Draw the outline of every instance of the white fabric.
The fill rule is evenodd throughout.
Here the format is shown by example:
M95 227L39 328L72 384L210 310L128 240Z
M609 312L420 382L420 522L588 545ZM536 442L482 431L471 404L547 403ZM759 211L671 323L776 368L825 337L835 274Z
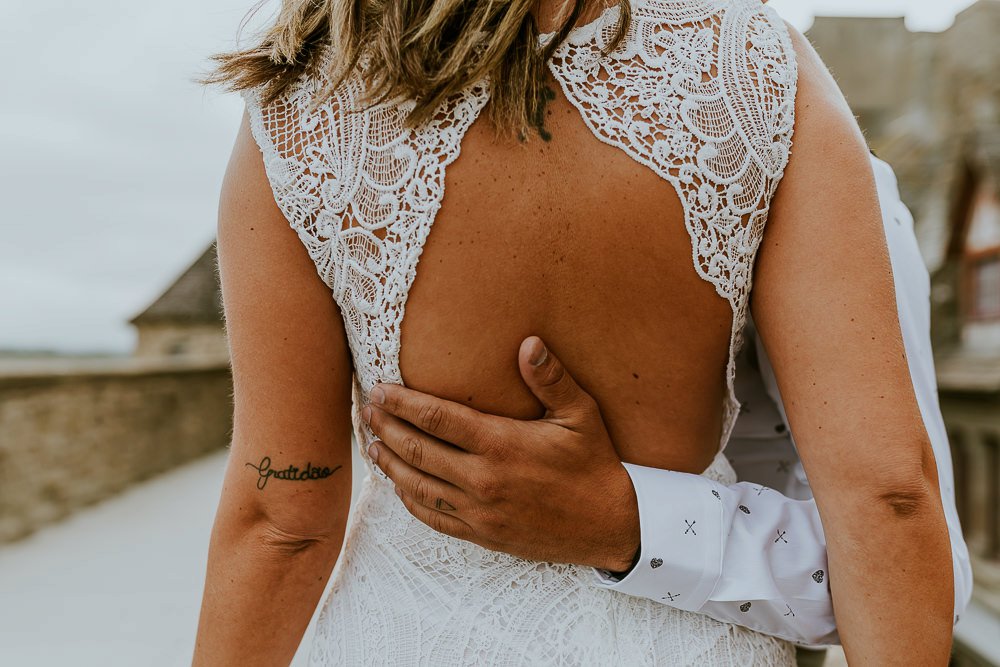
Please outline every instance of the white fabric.
M748 324L749 343L737 363L737 391L743 408L726 453L743 479L753 480L727 486L693 475L627 465L639 499L642 548L637 567L619 581L598 569L597 585L692 610L807 645L838 644L826 563L826 544L820 518L795 448L771 366L751 320ZM883 221L895 282L899 320L916 396L935 455L953 552L956 622L971 600L972 571L955 504L950 448L939 406L930 337L930 281L913 232L913 218L900 199L894 173L889 165L872 157L883 214ZM680 579L690 588L709 593L671 603L660 594ZM697 525L706 538L693 549L683 534L682 517L708 517Z
M312 665L471 665L707 665L750 665L790 667L795 664L793 646L787 642L643 598L615 593L591 585L591 568L528 561L439 534L412 518L393 493L392 486L371 475L365 480L333 586L320 612L310 654ZM723 486L735 481L735 475L722 455L705 474Z
M410 515L364 452L374 437L359 416L376 382L402 382L399 369L400 325L420 254L444 195L444 169L458 156L462 138L489 98L489 81L478 82L445 102L429 122L410 130L402 123L413 102L392 102L360 108L361 78L356 72L329 100L312 107L323 77L304 77L277 101L263 107L257 90L245 94L253 134L261 148L275 200L302 241L340 307L356 369L353 417L357 439L369 471L331 588L319 616L311 659L313 664L653 665L657 664L792 665L794 658L790 643L649 600L594 587L591 568L526 561L436 533ZM758 0L635 0L627 39L605 59L599 51L610 40L619 9L613 6L592 23L574 30L549 63L552 73L598 139L619 148L673 185L683 206L695 270L731 304L733 315L721 444L727 441L740 407L734 391L735 358L741 347L753 266L771 198L787 162L791 143L796 77L794 54L784 23ZM724 488L736 480L721 453L700 479L715 480Z

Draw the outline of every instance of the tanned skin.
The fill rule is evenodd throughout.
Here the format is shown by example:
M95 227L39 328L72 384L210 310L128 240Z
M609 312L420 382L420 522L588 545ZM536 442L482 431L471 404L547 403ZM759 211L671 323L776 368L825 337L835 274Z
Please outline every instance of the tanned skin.
M863 137L836 84L806 40L792 28L800 69L794 153L773 204L756 268L750 309L773 365L795 439L814 490L828 542L831 587L841 637L851 665L947 665L952 634L953 580L949 543L931 446L916 402L899 327L892 275L871 165ZM682 470L697 466L693 457L668 462L667 447L680 456L682 444L702 443L704 452L715 451L692 429L686 440L676 431L657 440L626 414L630 397L650 408L646 423L661 427L659 410L705 408L704 398L684 395L684 385L648 386L649 375L659 380L684 367L684 359L661 371L657 361L692 344L672 322L660 322L660 349L639 348L627 336L643 326L658 298L680 298L668 275L641 314L625 318L629 332L586 357L577 356L585 338L557 330L551 319L534 328L577 375L576 383L554 353L544 358L540 339L526 339L520 349L517 370L545 411L539 420L507 419L519 391L469 367L465 382L436 376L439 389L422 392L391 385L377 387L366 415L380 439L372 449L412 514L437 530L521 557L626 569L637 546L635 510L607 458L614 446L624 461ZM632 386L619 380L630 367L623 355L638 348L651 356ZM506 389L491 416L468 408L483 390ZM626 205L611 197L602 204L635 224ZM607 309L613 320L621 303L636 307L624 292ZM591 493L573 492L572 480L587 480ZM617 363L604 370L601 361L617 356ZM438 498L456 510L439 511ZM710 375L686 379L696 386ZM559 387L554 401L547 388Z
M341 549L351 495L351 377L353 369L340 312L301 243L276 206L265 175L261 156L245 118L223 184L217 243L234 384L234 429L224 485L211 537L208 567L193 665L197 666L252 665L270 666L290 663L317 605Z
M421 258L402 328L401 372L408 387L446 400L408 413L403 387L383 386L384 401L366 413L381 440L374 453L414 515L447 532L520 555L554 561L627 566L637 542L635 507L621 461L691 472L702 472L718 450L731 308L694 270L680 202L670 185L614 147L599 143L553 81L546 121L551 141L495 142L481 115L463 138L463 153L447 170L447 193ZM758 261L751 309L770 357L824 522L830 548L830 579L845 646L852 664L945 664L951 635L952 579L948 541L931 452L913 393L897 321L889 261L864 141L836 88L801 36L795 35L801 70L795 152L776 200ZM274 205L257 151L244 123L227 179L220 222L220 257L236 387L236 421L232 455L213 535L195 664L286 664L293 654L339 553L348 507L350 364L341 316L296 236ZM259 489L261 461L268 456L278 470L344 467L321 479L270 479ZM456 425L469 424L464 411L492 414L463 449ZM616 524L632 552L602 553ZM567 526L588 526L580 543ZM531 541L545 531L562 539ZM420 471L434 464L442 478Z

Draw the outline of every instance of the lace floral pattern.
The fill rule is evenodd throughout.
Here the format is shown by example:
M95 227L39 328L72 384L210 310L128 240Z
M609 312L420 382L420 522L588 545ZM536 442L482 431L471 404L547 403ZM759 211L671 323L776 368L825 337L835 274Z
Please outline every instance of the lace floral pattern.
M388 485L371 476L365 482L331 591L320 610L310 654L310 665L497 666L573 665L590 666L621 665L687 665L789 667L795 665L794 646L781 640L646 599L593 587L591 568L523 560L437 533L413 519ZM736 481L734 472L721 454L705 476L726 484Z
M253 133L260 146L275 198L340 307L355 364L353 428L370 472L317 626L312 664L491 664L646 664L793 665L792 648L784 642L658 603L593 587L590 568L524 561L435 533L408 514L363 450L374 437L358 414L376 382L402 382L399 366L400 326L422 248L443 198L445 169L459 154L462 137L489 99L489 81L478 82L445 102L430 121L412 130L402 123L412 103L389 102L361 110L361 76L351 78L315 109L312 102L325 81L307 76L276 102L263 106L256 90L245 93ZM598 20L572 31L550 62L550 69L597 138L619 148L673 185L684 208L695 268L733 308L722 443L727 441L740 407L732 388L754 263L771 199L789 156L796 75L792 48L781 20L758 0L636 0L626 40L605 58L599 50L611 37L619 9L607 9ZM727 483L734 480L720 453L707 475Z
M618 13L616 6L585 31L572 35L558 50L550 66L567 96L599 139L619 148L672 184L683 204L695 268L732 305L733 313L721 450L728 441L739 412L739 402L734 392L735 358L742 346L753 267L771 200L789 157L794 117L794 90L797 77L792 47L779 19L758 2L685 2L649 0L635 11L625 46L604 59L599 58L600 49L610 43ZM679 28L670 20L675 14L685 23Z
M322 80L306 79L279 101L262 109L255 90L246 94L254 136L263 150L267 173L278 204L307 248L321 276L341 308L360 384L366 394L378 381L399 383L399 332L406 296L415 276L417 261L443 196L445 168L459 155L461 137L489 98L485 83L476 85L446 103L431 121L418 129L404 129L403 121L413 104L383 104L363 112L354 108L362 93L360 77L356 75L334 93L333 99L313 110L309 108Z

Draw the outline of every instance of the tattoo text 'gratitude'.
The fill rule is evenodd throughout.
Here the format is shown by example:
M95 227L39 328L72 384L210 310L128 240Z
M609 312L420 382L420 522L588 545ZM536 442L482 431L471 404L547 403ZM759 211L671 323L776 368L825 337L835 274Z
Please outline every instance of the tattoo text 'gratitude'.
M249 462L245 465L258 470L259 476L256 487L262 491L270 478L294 481L303 481L323 479L330 476L343 466L339 465L333 468L323 467L315 467L308 463L302 469L291 465L282 470L272 469L270 457L265 456L257 466Z

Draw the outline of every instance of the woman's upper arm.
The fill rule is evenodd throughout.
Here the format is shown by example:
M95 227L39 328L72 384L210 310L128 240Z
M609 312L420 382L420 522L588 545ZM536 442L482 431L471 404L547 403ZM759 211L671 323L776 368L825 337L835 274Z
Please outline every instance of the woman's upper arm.
M276 204L265 173L263 160L245 115L225 177L220 204L217 244L227 332L230 346L234 391L234 430L219 516L246 526L263 524L292 538L341 538L351 496L351 358L339 309L303 245Z
M835 82L804 37L792 31L800 66L792 156L773 201L756 262L751 304L754 321L771 360L794 435L818 501L844 491L868 494L903 514L913 509L910 491L919 496L925 487L937 487L930 445L914 393L899 325L892 273L873 173L865 141Z

